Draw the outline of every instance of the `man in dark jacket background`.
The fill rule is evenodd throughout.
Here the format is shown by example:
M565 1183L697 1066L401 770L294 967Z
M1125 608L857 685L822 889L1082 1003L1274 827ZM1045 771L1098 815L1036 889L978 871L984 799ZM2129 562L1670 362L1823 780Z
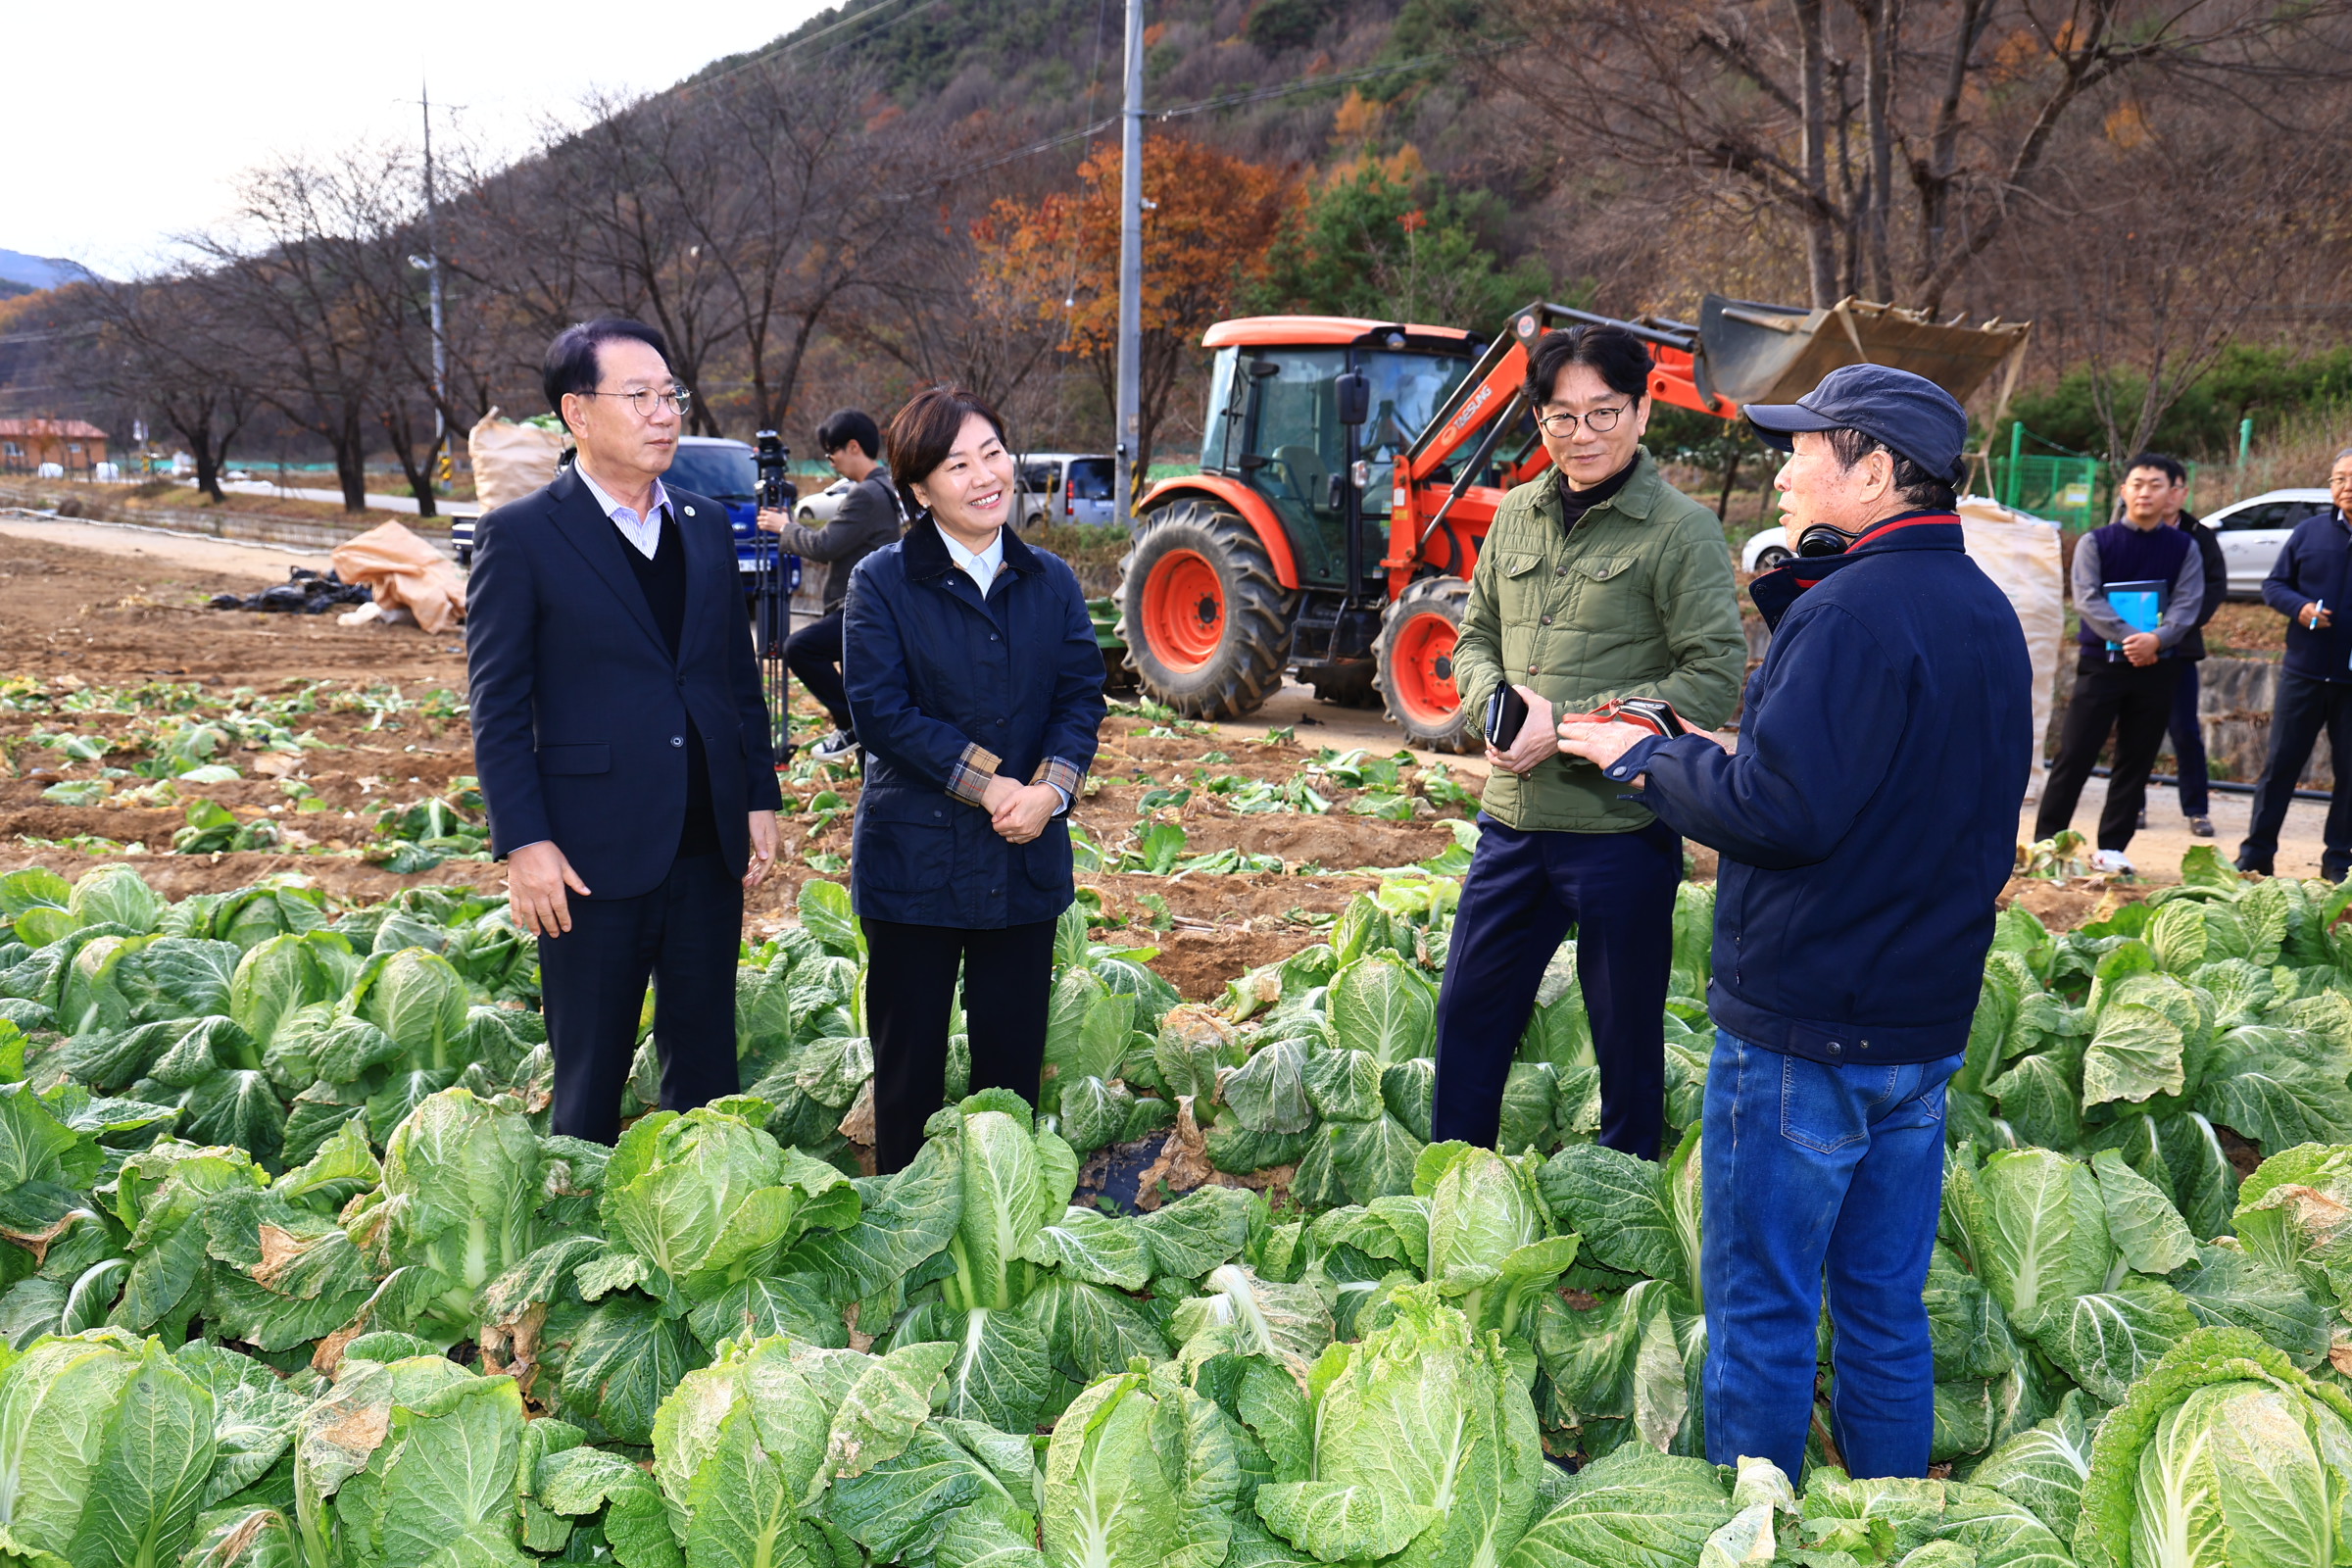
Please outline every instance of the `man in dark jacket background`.
M2097 829L2094 868L2129 874L2134 869L2125 856L2143 811L2146 783L2175 711L2175 694L2185 667L2182 650L2198 624L2209 575L2198 544L2189 533L2167 526L2168 468L2184 473L2173 460L2144 454L2134 459L2124 488L2124 516L2078 541L2072 570L2072 593L2081 622L2078 672L2034 829L2037 841L2066 829L2111 730L2115 737L2114 761ZM2145 627L2127 617L2120 595L2152 596L2158 612Z
M827 761L845 759L857 749L855 730L842 676L844 631L843 609L850 579L859 561L900 538L903 520L897 490L886 466L878 460L882 440L876 422L863 410L843 409L828 416L817 431L818 445L837 472L854 483L829 524L814 528L794 521L787 511L762 511L759 526L778 535L783 552L828 565L820 617L790 635L783 648L787 668L823 707L836 729L810 749L809 756Z
M2129 507L2136 490L2153 491L2165 522L2191 537L2204 570L2203 600L2194 623L2176 646L2175 657L2181 665L2168 727L2175 754L2178 803L2193 836L2212 839L2216 832L2211 818L2208 760L2201 727L2199 663L2208 656L2202 631L2228 596L2228 564L2216 532L2184 509L2187 496L2187 472L2181 462L2165 454L2142 453L2128 466L2124 482L2124 503ZM2138 825L2147 825L2144 805Z
M1664 823L1722 854L1709 1004L1718 1031L1703 1105L1702 1236L1709 1357L1703 1380L1708 1458L1723 1464L1752 1454L1801 1474L1814 1399L1824 1269L1835 1335L1834 1435L1853 1476L1925 1476L1934 1425L1934 1367L1924 1291L1941 1201L1945 1083L1962 1060L2029 772L2032 676L2023 634L2009 602L1966 555L1954 504L1967 423L1959 405L1931 382L1899 370L1862 365L1837 370L1798 404L1745 410L1766 440L1794 453L1777 477L1801 558L1750 585L1775 637L1749 689L1736 753L1699 734L1664 740L1631 724L1568 717L1560 745L1633 785Z
M2323 727L2329 736L2334 784L2324 832L2323 876L2340 883L2352 867L2352 628L2340 619L2344 599L2352 585L2352 447L2335 457L2328 479L2333 509L2297 523L2263 586L2264 601L2289 619L2265 769L2256 791L2250 828L2236 860L2239 869L2274 874L2278 837L2298 780Z

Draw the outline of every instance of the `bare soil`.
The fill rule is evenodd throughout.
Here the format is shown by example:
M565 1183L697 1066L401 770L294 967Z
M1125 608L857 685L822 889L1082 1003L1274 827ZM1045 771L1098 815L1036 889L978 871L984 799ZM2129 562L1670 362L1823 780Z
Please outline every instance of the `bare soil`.
M123 531L79 528L69 545L16 527L0 529L0 683L23 682L58 698L78 689L171 682L221 700L244 687L270 699L318 683L318 710L287 720L321 743L297 759L248 751L222 757L246 777L188 789L246 818L272 815L295 848L352 852L372 840L371 808L447 793L473 765L464 718L336 710L336 698L395 686L413 703L466 688L464 642L404 627L338 627L331 616L268 615L202 608L215 592L249 593L315 559L301 551L251 550ZM1290 712L1285 696L1251 726L1165 725L1114 713L1074 820L1110 860L1154 819L1183 826L1188 857L1230 849L1279 859L1282 867L1239 874L1086 872L1078 880L1100 893L1105 917L1097 937L1158 950L1152 963L1190 1000L1213 1000L1229 978L1322 939L1348 899L1379 886L1368 868L1406 866L1445 852L1454 841L1445 817L1462 812L1425 798L1420 786L1441 775L1474 791L1484 782L1482 761L1423 755L1401 770L1416 816L1394 821L1351 813L1363 795L1317 771L1318 760L1353 748L1391 756L1397 738L1372 715L1311 704ZM40 799L52 783L98 776L101 763L73 760L32 741L36 730L122 735L132 721L116 713L63 713L34 703L0 709L0 871L39 863L72 877L114 857L29 843L88 837L142 847L141 873L170 896L240 886L282 871L308 875L341 901L370 902L416 883L498 887L503 871L489 862L451 860L428 872L398 876L344 854L171 854L184 807L64 806ZM824 788L854 806L858 782L842 768L786 781L792 800L780 871L748 902L747 926L757 936L789 918L802 885L849 855L851 813L812 814L807 804ZM2060 885L2015 882L2004 895L2060 930L2100 918L2146 886ZM1241 811L1204 784L1221 776L1285 784L1302 778L1333 804L1329 814ZM298 811L285 779L307 786L327 809ZM1715 854L1691 845L1690 874L1711 881ZM127 767L144 754L118 750L103 764ZM817 722L804 696L795 710L804 729ZM1144 799L1163 791L1147 817Z
M322 744L294 759L249 749L218 757L246 775L233 782L182 787L246 818L271 815L295 847L349 852L372 840L371 808L446 794L473 765L464 718L334 710L335 697L394 686L412 703L466 688L464 642L406 628L337 626L332 618L211 611L204 604L216 592L249 593L318 560L306 552L242 549L123 531L76 527L66 545L28 528L0 529L0 678L61 700L77 690L169 682L220 701L244 688L273 699L318 683L318 710L285 720ZM1415 821L1388 821L1347 813L1361 792L1315 779L1333 813L1240 813L1199 785L1213 774L1287 783L1317 758L1316 744L1245 744L1196 726L1154 737L1150 719L1113 715L1076 821L1108 858L1134 842L1146 791L1161 784L1193 789L1190 799L1152 814L1185 827L1188 857L1228 849L1280 858L1284 868L1241 875L1084 873L1106 910L1102 938L1159 950L1152 963L1190 999L1215 998L1228 978L1321 939L1348 899L1379 884L1356 868L1405 865L1448 849L1453 835L1425 801ZM120 746L99 761L75 760L32 740L35 732L66 731L123 739L136 722L123 711L72 712L27 700L0 712L0 871L44 864L70 877L121 858L53 845L81 836L141 848L132 858L150 883L172 897L242 886L280 872L303 873L342 902L377 901L413 884L500 886L501 867L464 859L407 876L333 853L172 855L172 836L185 825L184 805L61 805L40 799L49 786L133 765L147 754ZM788 918L807 880L827 875L806 857L848 857L852 821L846 808L821 822L805 805L823 788L855 806L857 779L834 775L786 782L800 809L786 815L784 864L750 901L746 925L757 935ZM299 812L285 785L304 784L328 808ZM148 783L135 775L115 780L118 793Z

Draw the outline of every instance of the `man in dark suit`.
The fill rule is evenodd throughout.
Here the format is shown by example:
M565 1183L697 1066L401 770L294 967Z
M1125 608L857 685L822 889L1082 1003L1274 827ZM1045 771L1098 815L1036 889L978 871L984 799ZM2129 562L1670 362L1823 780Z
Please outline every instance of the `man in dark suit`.
M656 980L662 1107L685 1109L737 1091L732 995L745 889L758 886L774 862L779 800L766 711L740 599L728 514L711 500L662 488L689 397L671 376L662 334L638 321L604 319L568 327L551 344L542 372L546 396L577 441L578 461L549 485L481 518L468 591L468 665L476 763L515 919L536 935L555 1075L553 1131L612 1144L649 974Z

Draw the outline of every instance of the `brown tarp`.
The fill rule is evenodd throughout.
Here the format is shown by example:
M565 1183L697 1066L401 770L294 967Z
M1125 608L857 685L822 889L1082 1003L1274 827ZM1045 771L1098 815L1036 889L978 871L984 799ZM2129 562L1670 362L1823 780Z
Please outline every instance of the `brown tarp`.
M465 614L465 589L454 564L399 521L388 521L343 543L332 552L333 568L345 582L368 585L376 603L386 609L407 608L425 631L441 635L455 628Z

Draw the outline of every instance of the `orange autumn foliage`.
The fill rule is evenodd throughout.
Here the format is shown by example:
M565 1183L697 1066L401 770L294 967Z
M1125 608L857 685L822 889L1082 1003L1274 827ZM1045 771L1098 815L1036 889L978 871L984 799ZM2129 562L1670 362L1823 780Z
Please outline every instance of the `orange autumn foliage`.
M1263 273L1267 252L1294 199L1295 180L1289 171L1242 160L1176 136L1149 136L1145 141L1142 308L1144 403L1139 462L1147 464L1168 399L1200 357L1199 336L1230 314L1243 291ZM1050 194L1033 204L1000 199L976 230L983 270L983 292L992 307L1057 323L1063 328L1062 350L1086 360L1103 381L1107 396L1114 389L1118 301L1120 152L1112 143L1098 149L1079 166L1080 189Z

